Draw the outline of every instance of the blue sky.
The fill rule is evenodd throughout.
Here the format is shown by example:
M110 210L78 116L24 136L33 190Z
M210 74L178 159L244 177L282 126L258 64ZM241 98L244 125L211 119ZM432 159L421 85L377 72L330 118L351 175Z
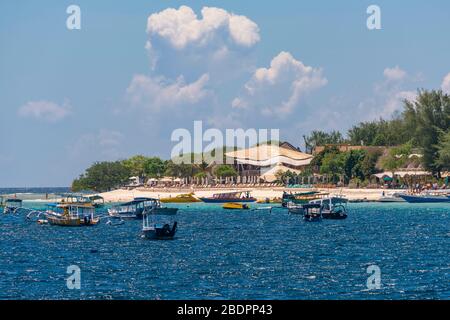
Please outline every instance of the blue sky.
M345 131L356 122L389 116L400 108L402 98L413 99L417 88L450 90L450 3L446 1L231 1L0 1L0 169L0 187L27 186L66 186L94 161L121 159L136 154L154 155L168 158L174 145L169 138L175 128L193 129L193 120L203 120L205 128L280 128L281 137L296 145L301 145L303 135L314 129ZM374 3L381 8L382 30L368 30L366 8ZM81 30L68 30L66 7L76 3L81 9ZM217 9L203 11L204 6Z

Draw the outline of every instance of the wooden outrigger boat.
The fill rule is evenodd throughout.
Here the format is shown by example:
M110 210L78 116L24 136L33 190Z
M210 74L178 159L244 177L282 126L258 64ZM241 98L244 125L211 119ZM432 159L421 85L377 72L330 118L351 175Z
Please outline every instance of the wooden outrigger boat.
M174 197L170 197L162 198L160 200L161 203L192 203L201 202L201 200L195 197L193 193L189 193L191 194L181 194Z
M247 205L248 204L243 203L226 203L223 205L223 209L232 210L247 210L251 208Z
M257 199L251 196L251 195L250 191L239 191L237 192L231 192L225 193L215 194L211 197L206 197L198 198L202 201L206 203L244 203L255 202Z
M51 225L71 227L94 226L98 224L101 218L95 216L95 207L90 204L50 204L48 209L45 213L46 221Z

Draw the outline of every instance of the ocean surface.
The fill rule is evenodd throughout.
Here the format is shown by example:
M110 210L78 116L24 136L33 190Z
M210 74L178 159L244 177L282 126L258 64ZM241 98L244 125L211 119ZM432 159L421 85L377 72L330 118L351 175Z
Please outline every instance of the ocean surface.
M200 204L178 205L180 210L177 216L179 227L176 239L169 241L149 241L141 238L141 221L130 221L118 226L107 225L104 221L96 227L84 228L65 228L38 224L25 219L24 215L0 215L0 299L450 299L450 204L383 204L371 203L349 204L349 218L342 221L303 222L300 216L289 215L285 209L245 211L224 211L220 205ZM80 289L68 289L66 282L68 277L67 268L73 265L80 267ZM375 265L380 271L380 289L368 289L368 268ZM24 206L42 209L42 203L27 201Z
M0 188L0 196L3 196L5 198L9 196L12 197L16 197L25 200L37 200L49 198L48 199L56 198L58 194L62 194L70 192L70 187L54 187L50 188L46 187L38 187L36 188Z

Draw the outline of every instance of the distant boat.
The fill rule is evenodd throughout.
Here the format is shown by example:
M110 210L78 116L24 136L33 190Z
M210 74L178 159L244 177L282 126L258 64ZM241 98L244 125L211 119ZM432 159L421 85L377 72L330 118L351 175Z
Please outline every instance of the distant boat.
M450 198L448 195L440 194L432 195L434 194L425 194L413 195L401 194L400 197L409 203L445 203L449 202L450 204Z
M23 201L21 199L13 198L9 198L3 201L3 213L6 214L11 214L16 212L21 208L22 208Z
M385 194L381 196L378 200L378 202L386 203L399 202L404 202L406 201L402 198L401 198L399 193L394 193L386 195L387 194Z
M88 198L92 204L95 208L103 208L105 204L104 198L102 196L98 195L91 195L93 196L88 196Z
M62 198L60 202L58 203L65 204L75 204L73 205L79 204L81 205L86 204L90 204L96 208L100 208L104 207L104 198L99 195L94 195L88 196L84 194L80 193L65 193L60 195Z
M204 197L198 198L201 200L206 203L226 203L235 202L240 203L255 202L257 199L251 196L250 192L248 191L241 191L239 192L231 192L225 193L215 194L211 197Z
M200 202L202 201L195 197L193 193L189 193L191 194L184 194L178 195L174 197L170 197L162 198L160 200L161 203L191 203Z
M62 226L67 227L74 227L93 226L97 225L100 221L100 217L95 217L95 207L90 204L50 204L49 209L45 212L46 220L50 225ZM42 222L45 220L41 220Z
M225 203L223 206L224 209L233 210L246 210L251 208L247 205L248 204L243 203Z

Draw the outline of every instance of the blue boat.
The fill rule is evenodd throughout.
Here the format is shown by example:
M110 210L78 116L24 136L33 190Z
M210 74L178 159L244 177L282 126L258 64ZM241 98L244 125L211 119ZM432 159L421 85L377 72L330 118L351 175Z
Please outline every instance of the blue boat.
M206 203L247 203L254 202L258 199L251 197L251 195L249 191L241 191L239 192L231 192L225 193L215 194L211 197L207 197L199 198L201 200Z
M450 196L446 195L414 195L400 194L399 196L403 199L409 203L444 203L449 202L450 204Z

